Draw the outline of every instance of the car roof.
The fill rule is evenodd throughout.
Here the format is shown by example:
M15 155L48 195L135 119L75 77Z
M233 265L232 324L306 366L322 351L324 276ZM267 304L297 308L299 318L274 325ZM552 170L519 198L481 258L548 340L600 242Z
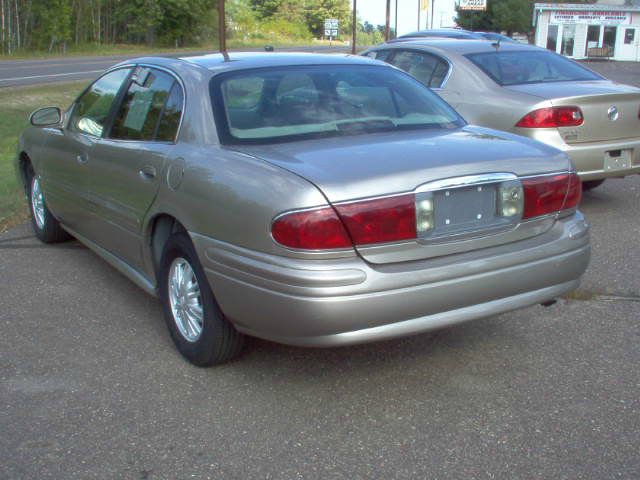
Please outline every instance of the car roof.
M472 53L495 52L496 48L500 51L538 51L542 48L521 43L508 42L500 43L499 47L496 47L496 42L484 40L466 39L419 38L415 38L400 43L389 43L380 45L374 48L377 49L383 48L386 46L396 48L405 48L409 47L414 48L427 47L444 52L453 52L462 55Z
M462 29L448 28L444 28L440 29L431 29L416 31L400 36L392 41L405 41L414 38L449 38L464 39L468 38L473 39L481 39L482 37L474 32Z
M324 54L288 52L284 53L268 52L229 52L226 57L219 53L199 56L182 57L181 60L207 69L211 71L225 71L277 66L324 65L351 65L355 64L366 65L382 65L381 62L357 55L343 54Z
M140 64L167 68L177 71L185 72L185 69L195 69L202 68L215 73L226 71L268 67L311 65L370 65L384 67L390 67L383 62L359 55L341 54L287 53L255 52L230 52L225 56L219 53L177 58L173 57L151 56L128 59L111 67L108 71L127 65Z

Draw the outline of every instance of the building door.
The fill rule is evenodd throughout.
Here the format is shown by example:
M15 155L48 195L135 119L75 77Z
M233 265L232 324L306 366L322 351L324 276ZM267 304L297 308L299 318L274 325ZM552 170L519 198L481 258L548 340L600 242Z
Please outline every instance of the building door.
M602 47L610 49L610 57L615 57L615 48L617 32L617 26L605 26L604 28L603 43Z
M561 54L568 57L574 57L574 50L575 34L576 28L575 24L566 24L568 25L563 25L562 34Z
M635 26L631 27L621 27L622 42L619 44L619 48L617 54L617 60L638 61L640 50L640 27Z
M588 57L588 52L590 48L597 48L601 47L600 38L600 34L601 26L597 25L589 25L587 31L587 37L585 49L585 57Z
M558 39L558 25L549 25L548 28L547 39L547 43L546 48L555 52L557 51Z

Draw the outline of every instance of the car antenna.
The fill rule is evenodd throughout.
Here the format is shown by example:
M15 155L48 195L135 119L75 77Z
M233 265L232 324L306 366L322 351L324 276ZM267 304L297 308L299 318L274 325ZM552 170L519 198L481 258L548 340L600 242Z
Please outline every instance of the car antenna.
M501 39L496 40L498 41L492 43L492 46L495 47L496 51L498 51L501 45Z

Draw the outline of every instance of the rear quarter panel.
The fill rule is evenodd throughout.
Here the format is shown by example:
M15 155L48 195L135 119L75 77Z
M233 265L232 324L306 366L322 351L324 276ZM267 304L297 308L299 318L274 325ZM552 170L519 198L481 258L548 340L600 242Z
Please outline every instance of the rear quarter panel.
M216 240L253 250L280 255L305 256L278 246L271 237L271 223L274 217L285 211L328 204L327 200L317 188L307 181L296 175L245 154L234 152L217 145L179 145L174 152L176 158L167 165L158 196L148 215L147 230L150 234L150 221L159 214L168 214L178 219L188 231L206 236ZM178 174L183 169L183 179L177 188L171 188L167 179Z

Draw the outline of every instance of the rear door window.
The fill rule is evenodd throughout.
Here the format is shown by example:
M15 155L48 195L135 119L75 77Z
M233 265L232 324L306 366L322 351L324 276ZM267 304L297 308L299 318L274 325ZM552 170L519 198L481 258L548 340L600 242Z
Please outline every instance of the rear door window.
M407 50L397 50L393 56L386 61L408 73L425 85L431 88L442 88L445 79L449 69L449 65L447 61L443 59L427 53Z
M142 68L138 67L134 73L132 80L115 117L109 137L115 139L142 141L151 141L156 140L173 141L182 108L181 93L181 87L171 74L152 68ZM163 138L157 138L161 131Z

